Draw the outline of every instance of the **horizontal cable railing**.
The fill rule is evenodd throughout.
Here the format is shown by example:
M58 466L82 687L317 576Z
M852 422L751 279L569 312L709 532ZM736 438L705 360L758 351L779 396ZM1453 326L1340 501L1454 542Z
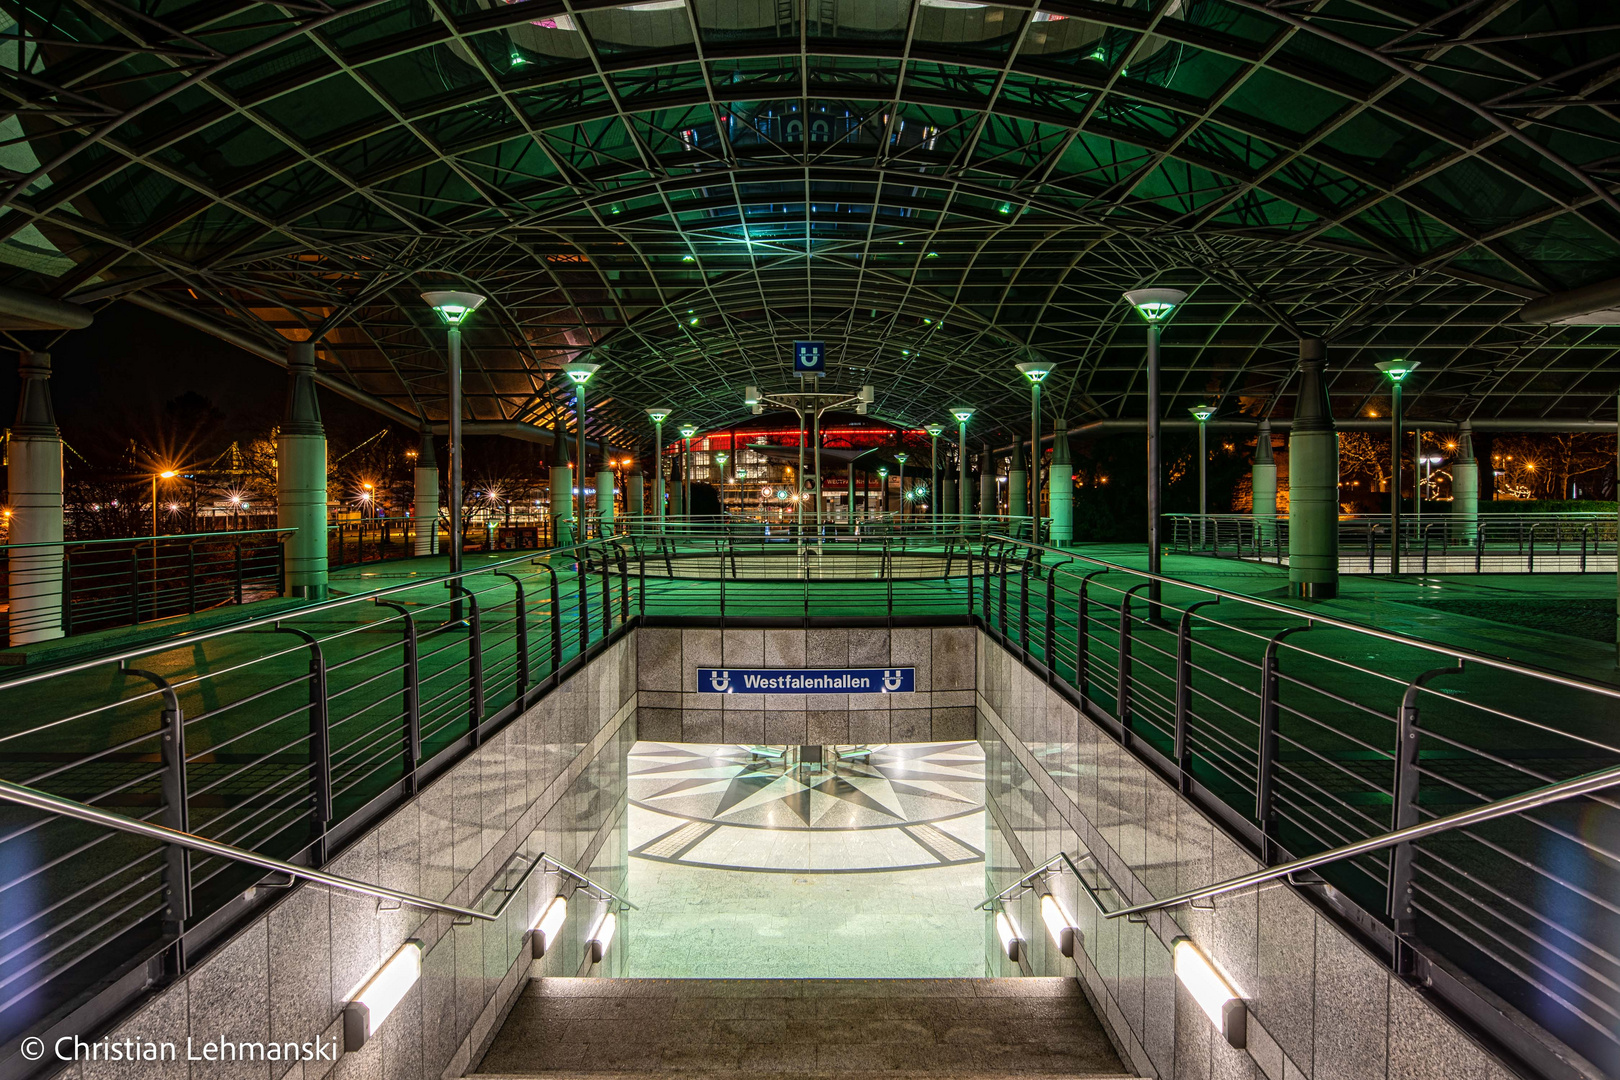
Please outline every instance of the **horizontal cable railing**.
M244 604L280 594L282 570L282 540L295 529L256 529L240 531L1 545L8 630L13 640L72 635L197 613L222 606Z
M978 565L973 611L992 634L1080 701L1086 712L1274 865L1338 851L1319 872L1385 946L1397 971L1433 979L1462 1009L1488 1016L1490 1004L1466 986L1479 984L1609 1071L1620 1065L1620 954L1609 946L1619 913L1620 847L1611 837L1620 803L1601 783L1550 803L1533 800L1510 815L1454 818L1445 829L1412 834L1394 845L1363 842L1576 779L1620 767L1620 689L1317 615L1308 610L1131 570L1066 550L1039 548L1009 539L990 542Z
M1399 564L1402 573L1458 573L1615 572L1620 519L1605 513L1481 513L1473 517L1443 512L1400 518ZM1285 565L1288 560L1289 519L1286 515L1172 514L1164 516L1169 550L1177 552ZM1341 515L1337 524L1340 573L1386 574L1394 565L1389 515Z
M0 779L55 798L290 864L320 867L331 852L410 794L629 623L636 607L626 562L601 544L503 559L456 576L424 578L189 633L185 637L24 672L0 683L0 709L27 720L0 734ZM183 850L174 843L12 804L0 805L0 894L9 916L0 926L0 1042L98 993L105 974L145 956L184 969L184 957L219 931L209 916L238 899L265 871L217 850Z

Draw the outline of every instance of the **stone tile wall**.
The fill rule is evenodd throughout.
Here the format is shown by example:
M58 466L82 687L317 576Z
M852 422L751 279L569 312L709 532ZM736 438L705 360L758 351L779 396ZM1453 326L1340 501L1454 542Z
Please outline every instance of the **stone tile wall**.
M156 995L108 1036L176 1042L181 1060L161 1064L96 1061L70 1064L57 1075L83 1080L430 1080L461 1076L482 1054L534 967L546 974L610 974L586 963L583 944L595 922L594 904L574 901L560 941L539 963L533 961L526 929L559 888L558 874L535 874L500 922L453 926L450 916L384 905L356 894L305 885L297 887L178 982ZM627 872L625 809L627 754L635 736L635 638L627 635L339 855L326 869L337 874L467 907L515 851L548 853L614 888L622 888ZM424 942L424 975L375 1035L356 1053L342 1054L342 1006L364 979L410 937ZM198 1048L206 1040L301 1042L317 1040L337 1049L337 1061L300 1061L184 1061L188 1036Z
M658 741L706 743L823 744L963 740L973 738L976 629L964 626L936 628L693 629L644 627L637 630L639 663L637 677L640 738ZM834 668L851 667L915 667L917 692L904 694L837 694L763 695L702 693L696 685L696 668L721 666Z
M1125 1060L1143 1077L1182 1080L1504 1080L1514 1075L1287 884L1214 899L1212 909L1185 907L1153 914L1147 923L1103 919L1067 873L1053 887L1082 930L1085 946L1072 961L1061 956L1044 931L1035 895L1027 893L1011 910L1029 946L1021 966L1029 974L1081 974L1083 985ZM1107 873L1104 901L1115 909L1253 871L1259 865L1219 828L990 638L981 633L977 647L979 736L986 749L987 805L994 821L987 861L994 889L1002 888L1059 853L1091 852ZM1190 936L1250 1004L1248 1051L1231 1049L1173 975L1169 947L1179 935ZM999 974L1016 974L1003 958ZM1004 955L987 942L987 956Z

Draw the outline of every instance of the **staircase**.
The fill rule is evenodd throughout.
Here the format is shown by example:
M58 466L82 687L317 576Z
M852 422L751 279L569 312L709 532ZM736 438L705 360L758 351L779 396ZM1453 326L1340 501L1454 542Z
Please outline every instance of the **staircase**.
M1055 1077L1120 1078L1129 1075L1073 978L939 979L785 979L753 980L540 978L529 983L475 1072L478 1076L542 1077L552 1080L656 1074L769 1074L906 1077Z

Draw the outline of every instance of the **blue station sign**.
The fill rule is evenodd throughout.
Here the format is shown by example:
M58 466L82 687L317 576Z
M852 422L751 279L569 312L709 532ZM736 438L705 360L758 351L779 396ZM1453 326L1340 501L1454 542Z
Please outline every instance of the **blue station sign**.
M825 374L825 343L821 341L795 341L793 345L793 359L794 373L801 376Z
M798 669L697 668L697 692L712 693L783 694L825 693L846 694L904 693L915 692L915 668L898 668Z

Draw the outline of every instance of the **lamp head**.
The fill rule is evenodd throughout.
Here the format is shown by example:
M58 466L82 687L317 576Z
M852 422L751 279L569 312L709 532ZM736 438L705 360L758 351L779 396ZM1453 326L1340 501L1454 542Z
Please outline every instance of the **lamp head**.
M574 362L564 366L563 370L567 377L577 386L585 386L593 375L600 369L601 365L597 364L581 362Z
M953 416L959 423L965 425L974 414L975 410L971 408L963 407L956 407L950 410Z
M729 459L730 455L725 452L717 452L714 456L716 462L723 467Z
M698 432L695 426L687 425L679 429L683 438L690 439Z
M486 297L474 293L451 290L435 290L422 293L422 299L435 310L446 324L452 327L460 326L468 316L485 302Z
M1030 361L1016 364L1017 369L1033 384L1041 384L1050 373L1050 365L1039 361Z
M759 389L754 386L745 386L744 399L744 404L750 407L758 406L761 402L761 395Z
M163 470L158 474L161 479L171 479L173 478L178 474L172 470Z
M1213 416L1217 411L1215 406L1207 405L1200 405L1189 408L1190 413L1201 423L1205 422Z
M1402 359L1378 362L1375 366L1393 383L1399 384L1419 366L1419 362Z
M880 477L886 479L889 474L889 471L886 466L880 466L878 470L877 470Z
M908 459L908 455L904 452L896 454L896 459L900 465L904 465Z
M1181 304L1188 298L1184 291L1168 288L1147 288L1125 292L1124 297L1149 324L1161 324L1168 321Z
M668 418L671 414L671 410L666 408L654 408L646 410L649 416L656 425L662 425Z
M924 427L925 432L932 438L936 439L944 432L944 427L938 423L929 424Z

